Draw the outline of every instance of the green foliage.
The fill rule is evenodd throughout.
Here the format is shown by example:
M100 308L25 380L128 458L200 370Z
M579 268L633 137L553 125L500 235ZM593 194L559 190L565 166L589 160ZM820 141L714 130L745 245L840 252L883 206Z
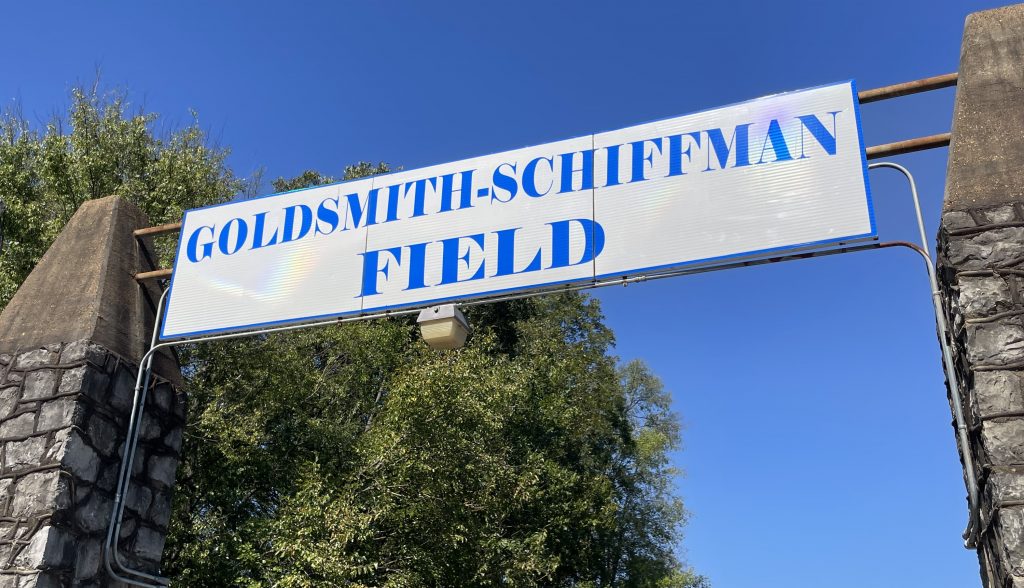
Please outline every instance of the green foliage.
M118 194L138 204L154 223L178 221L185 209L229 199L241 186L226 165L227 150L210 148L196 118L185 128L159 135L153 131L156 115L130 111L122 94L102 94L94 87L90 89L77 88L72 91L69 113L66 118L53 117L42 130L35 130L16 110L0 114L0 196L8 208L3 218L4 249L0 261L0 307L4 306L70 217L84 200Z
M359 162L353 165L346 166L340 180L320 173L314 170L307 170L295 177L290 179L279 177L272 182L272 186L275 192L283 192L305 188L342 181L350 180L387 173L393 171L388 163L382 162L375 164L367 162Z
M575 293L471 307L467 314L476 331L463 351L437 352L425 347L412 320L395 318L180 348L190 398L190 416L164 567L179 585L270 587L559 586L708 588L675 558L686 513L674 490L668 453L679 446L679 426L659 381L640 361L619 366L611 354L613 340L595 300ZM0 308L83 200L118 193L138 203L155 223L177 220L184 208L226 200L247 188L225 166L226 151L209 147L197 123L159 137L153 130L155 115L128 112L123 95L99 95L95 89L74 91L68 121L55 120L37 132L14 112L0 118L0 191L11 209L4 223L9 240L0 258ZM276 192L335 181L311 169L295 178L274 180ZM361 163L344 168L343 180L391 171L387 164Z

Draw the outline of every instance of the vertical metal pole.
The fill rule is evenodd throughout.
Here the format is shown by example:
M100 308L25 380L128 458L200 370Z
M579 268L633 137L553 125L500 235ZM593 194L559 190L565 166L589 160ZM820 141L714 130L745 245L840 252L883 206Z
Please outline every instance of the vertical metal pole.
M158 303L150 346L140 363L134 392L132 410L122 458L117 489L109 523L103 558L107 573L115 579L133 585L148 588L162 588L170 584L169 579L126 567L120 560L117 544L119 536L127 492L130 482L146 398L151 374L153 357L158 349L164 345L156 345L162 313L168 292L165 288ZM119 570L152 581L148 582L139 581L118 575L114 570L115 565Z
M937 332L941 350L946 378L949 386L958 438L964 463L970 508L969 521L963 535L966 548L977 548L976 540L980 524L980 507L978 486L965 418L963 413L961 393L955 371L951 350L946 338L948 327L942 305L941 296L933 261L927 253L929 248L915 181L911 173L903 166L890 162L878 162L868 165L869 169L880 168L888 168L897 170L905 176L909 183L915 208L917 222L923 250L926 257L927 272L932 293L932 300Z

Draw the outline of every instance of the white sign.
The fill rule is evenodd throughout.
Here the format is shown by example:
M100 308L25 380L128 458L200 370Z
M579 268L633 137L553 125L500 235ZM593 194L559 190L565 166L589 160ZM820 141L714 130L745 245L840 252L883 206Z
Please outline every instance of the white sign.
M610 278L653 273L690 264L709 264L738 257L769 256L783 250L846 242L875 235L855 86L848 82L766 98L613 131L440 165L192 210L185 214L161 338L165 340L383 311Z

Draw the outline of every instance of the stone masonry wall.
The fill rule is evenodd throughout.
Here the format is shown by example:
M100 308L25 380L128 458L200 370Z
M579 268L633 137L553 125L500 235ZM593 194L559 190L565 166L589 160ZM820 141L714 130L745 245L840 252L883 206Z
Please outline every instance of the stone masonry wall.
M1006 204L945 213L939 236L938 263L946 310L950 318L955 369L964 397L963 410L969 427L972 453L982 501L979 556L987 588L1024 587L1024 205Z
M85 340L0 355L0 576L0 588L113 586L102 567L102 548L111 511L137 373L134 365L97 345ZM156 378L148 399L120 541L123 562L148 572L157 572L170 513L171 495L181 445L185 413L184 398L167 382Z

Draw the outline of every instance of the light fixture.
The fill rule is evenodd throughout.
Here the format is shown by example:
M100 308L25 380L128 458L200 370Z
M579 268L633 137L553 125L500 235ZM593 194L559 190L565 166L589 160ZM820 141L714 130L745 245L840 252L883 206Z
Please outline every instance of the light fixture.
M422 310L417 319L424 341L433 349L454 349L462 347L471 330L463 313L453 304L432 307Z

